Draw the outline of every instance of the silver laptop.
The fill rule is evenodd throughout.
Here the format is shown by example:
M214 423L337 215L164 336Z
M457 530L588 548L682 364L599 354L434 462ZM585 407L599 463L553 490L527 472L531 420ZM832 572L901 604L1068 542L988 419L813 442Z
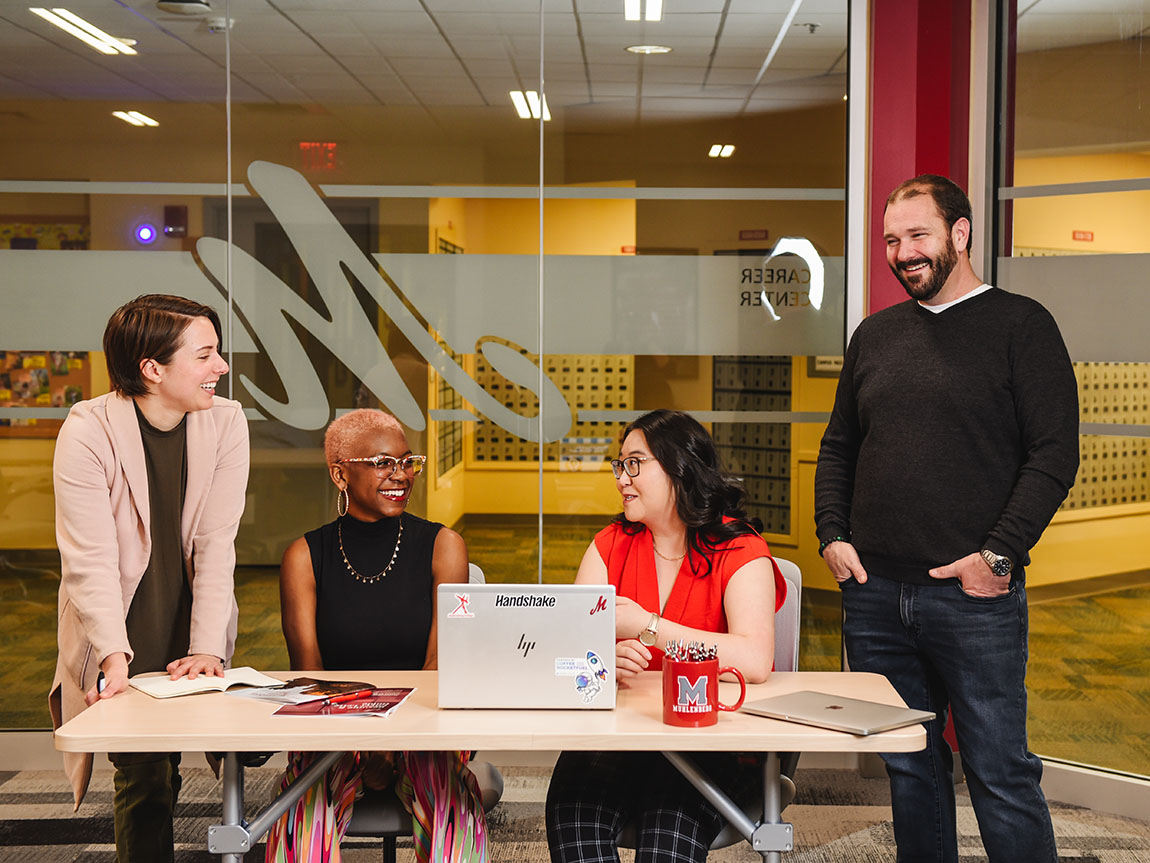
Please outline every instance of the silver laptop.
M616 704L615 643L615 589L608 585L535 585L451 584L438 587L437 617L439 706L450 708L545 708L612 709Z
M863 700L838 696L812 691L800 691L743 704L741 710L752 714L851 733L863 736L935 719L933 712L894 706Z

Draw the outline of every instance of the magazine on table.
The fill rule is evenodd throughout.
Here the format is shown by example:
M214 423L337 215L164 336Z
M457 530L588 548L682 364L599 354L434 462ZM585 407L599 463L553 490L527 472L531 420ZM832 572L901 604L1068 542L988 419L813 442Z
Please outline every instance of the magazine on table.
M369 694L374 690L372 684L358 681L337 681L303 677L299 677L271 686L264 686L226 693L231 696L283 704L298 704L310 702L318 702L338 698L342 700Z
M355 697L339 696L301 703L285 705L276 710L274 715L314 716L321 715L332 715L387 716L396 710L413 692L414 688L376 688L366 695L359 695Z
M128 680L130 686L155 698L166 698L215 691L223 691L235 686L243 686L263 688L281 685L281 682L250 667L226 668L223 677L200 674L194 679L184 676L173 681L166 672L152 672L134 676Z

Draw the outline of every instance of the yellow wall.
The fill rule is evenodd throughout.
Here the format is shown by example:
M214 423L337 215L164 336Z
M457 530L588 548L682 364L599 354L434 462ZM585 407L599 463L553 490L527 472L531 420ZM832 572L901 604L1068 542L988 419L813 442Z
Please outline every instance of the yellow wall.
M1130 192L1021 199L1014 202L1014 244L1015 248L1065 250L1079 253L1144 253L1150 251L1150 191ZM1020 158L1015 162L1015 186L1084 182L1150 177L1150 153L1110 153L1100 154ZM1093 233L1093 241L1075 240L1073 231L1089 231Z
M1150 250L1150 192L1127 192L1017 200L1014 204L1014 245L1015 249L1080 253L1144 253ZM1059 512L1031 553L1032 563L1027 576L1030 585L1051 584L1146 569L1143 537L1150 535L1150 505L1144 503ZM1015 163L1015 185L1020 186L1150 177L1150 154L1133 152L1018 157ZM1074 240L1074 230L1093 231L1093 241Z
M539 475L537 465L498 467L473 461L472 424L464 424L464 464L428 483L427 518L451 525L467 514L534 514L539 509ZM539 202L531 199L438 199L429 202L429 244L433 252L439 237L463 247L465 254L499 254L538 255ZM618 255L623 247L635 245L635 201L561 199L544 202L544 248L546 254ZM609 475L600 470L590 473L559 471L549 467L542 473L545 514L607 514L617 510L617 495ZM427 433L429 460L438 458L434 420ZM435 375L429 374L429 398L435 388ZM607 185L628 186L634 183L620 182ZM695 375L686 386L697 386ZM706 380L709 387L710 369L707 364Z

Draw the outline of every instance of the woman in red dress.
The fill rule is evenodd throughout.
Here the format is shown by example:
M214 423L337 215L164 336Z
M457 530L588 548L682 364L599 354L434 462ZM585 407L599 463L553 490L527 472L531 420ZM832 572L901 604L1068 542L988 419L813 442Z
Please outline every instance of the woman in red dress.
M723 472L713 441L701 425L685 413L657 409L627 426L619 458L611 462L624 509L590 544L579 567L575 583L610 584L616 588L616 668L621 682L642 671L661 669L662 649L669 640L717 645L720 665L734 665L752 683L765 681L773 667L774 635L773 614L784 602L786 585L766 543L742 509L744 493L741 483ZM616 841L624 823L635 820L640 831L636 861L702 861L724 823L721 815L657 752L563 752L553 774L545 810L552 863L617 859ZM736 798L761 781L761 760L738 753L698 753L694 762Z

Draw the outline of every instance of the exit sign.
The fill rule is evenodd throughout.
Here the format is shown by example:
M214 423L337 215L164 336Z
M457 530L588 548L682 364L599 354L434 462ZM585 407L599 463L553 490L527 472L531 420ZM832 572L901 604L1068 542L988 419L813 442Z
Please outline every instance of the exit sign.
M1074 230L1072 233L1072 238L1076 241L1093 242L1094 238L1093 231L1083 230Z

